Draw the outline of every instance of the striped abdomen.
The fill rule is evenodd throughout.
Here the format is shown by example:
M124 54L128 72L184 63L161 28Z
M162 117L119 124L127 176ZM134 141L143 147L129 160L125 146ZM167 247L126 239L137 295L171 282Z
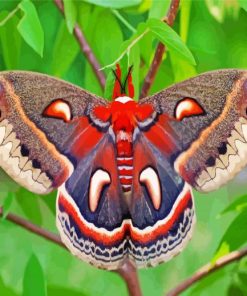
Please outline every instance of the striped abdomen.
M122 186L123 191L126 192L130 191L131 189L133 177L133 157L117 157L117 163L119 178L120 182Z

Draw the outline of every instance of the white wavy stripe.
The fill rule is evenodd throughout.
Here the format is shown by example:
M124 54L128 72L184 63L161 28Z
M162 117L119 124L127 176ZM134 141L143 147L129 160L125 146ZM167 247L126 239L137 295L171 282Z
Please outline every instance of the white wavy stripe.
M165 219L157 221L154 225L150 226L148 226L145 228L141 230L133 225L131 219L127 219L122 222L121 226L111 231L108 230L102 227L97 227L92 223L88 222L81 214L75 202L72 198L68 193L66 189L64 184L60 187L59 188L57 196L57 200L58 200L60 192L61 192L66 199L71 205L82 222L86 224L89 228L98 233L102 233L108 236L109 237L111 237L115 235L119 232L121 232L125 225L125 224L129 224L132 230L136 233L140 235L150 233L151 230L154 230L160 226L166 224L168 220L172 217L178 205L181 201L187 192L190 191L192 199L193 199L191 188L186 182L183 189L177 198L169 214Z
M180 222L178 230L175 236L171 235L158 241L149 247L137 247L129 240L130 248L123 248L126 243L126 239L117 247L110 247L112 248L103 250L98 246L88 240L79 239L75 231L74 227L70 228L70 223L68 213L61 213L57 207L57 227L60 233L62 240L71 252L74 255L78 257L82 260L92 264L98 267L105 268L112 270L117 269L127 257L138 267L154 266L162 262L167 262L173 257L181 252L190 240L192 236L196 220L193 208L191 209L187 208L184 213L183 223ZM186 223L186 219L190 219L189 220L184 231L182 229ZM70 231L68 231L64 224L69 225ZM100 252L103 255L96 254L96 250ZM133 254L140 251L141 255ZM111 256L116 251L118 255ZM148 255L144 256L144 252L148 253ZM157 250L160 245L160 251ZM91 252L93 248L95 252ZM109 262L105 260L109 258ZM170 244L171 240L174 243Z

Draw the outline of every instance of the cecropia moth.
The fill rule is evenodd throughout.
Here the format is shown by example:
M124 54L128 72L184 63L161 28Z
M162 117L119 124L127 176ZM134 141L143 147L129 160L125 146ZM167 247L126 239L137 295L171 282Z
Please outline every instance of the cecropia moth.
M199 191L206 192L216 189L228 181L247 164L247 70L222 70L206 73L174 85L160 92L136 102L132 98L134 94L130 70L123 84L121 80L121 71L119 67L115 72L116 79L113 94L114 101L109 102L71 84L45 75L29 72L13 71L0 73L0 166L18 183L35 193L46 194L58 188L56 223L62 239L70 251L81 259L98 267L108 269L117 269L127 257L138 267L152 266L170 259L181 251L191 238L195 222L195 215L191 186Z

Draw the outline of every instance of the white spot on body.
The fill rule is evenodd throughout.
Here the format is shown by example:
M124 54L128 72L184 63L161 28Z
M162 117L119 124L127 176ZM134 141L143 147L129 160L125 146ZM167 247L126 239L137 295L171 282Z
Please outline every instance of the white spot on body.
M125 96L121 96L123 97L119 97L116 99L114 100L123 104L124 104L130 101L133 101L133 99L129 97Z

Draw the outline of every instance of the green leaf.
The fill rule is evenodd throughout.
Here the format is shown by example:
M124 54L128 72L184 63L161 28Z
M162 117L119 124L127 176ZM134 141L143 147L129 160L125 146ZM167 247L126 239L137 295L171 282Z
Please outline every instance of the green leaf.
M220 0L207 0L205 1L209 11L211 14L218 22L223 23L224 19L225 21L226 16L230 16L229 15L234 18L237 18L239 12L241 1L239 4L237 0L228 2ZM242 0L245 1L246 3L246 0Z
M105 7L114 8L118 9L126 7L133 6L140 4L143 1L141 0L83 0L86 2L100 6Z
M20 52L21 48L21 42L22 40L19 33L16 31L16 27L19 21L19 18L15 15L13 15L4 26L0 27L0 37L3 57L6 68L7 69L17 69L19 65ZM4 11L0 13L0 19L2 19L8 15L8 12Z
M16 200L27 218L34 223L38 225L42 225L42 215L40 207L39 200L40 199L38 195L31 192L22 187L16 192Z
M17 27L17 28L21 35L28 45L34 49L41 57L43 56L44 40L44 34L38 15L35 7L31 1L29 0L24 0L20 2L19 6L22 11L23 11L24 15L20 21Z
M72 33L76 22L77 14L77 9L75 4L74 1L70 0L67 0L63 2L64 4L64 10L66 22L69 32Z
M239 0L239 3L240 7L247 11L247 1L245 0Z
M136 33L134 33L130 39L125 41L122 45L121 47L120 54L117 59L103 67L102 69L112 67L121 60L124 56L130 52L131 48L141 40L149 31L147 27L146 23L140 23L137 28Z
M181 7L180 12L180 35L182 40L186 43L189 29L190 18L190 14L191 8L192 0L182 0L180 7Z
M244 196L241 196L235 200L222 211L220 215L222 215L231 212L241 212L247 208L247 195L242 195Z
M151 7L149 11L148 18L154 18L159 19L163 18L166 14L169 8L171 0L164 0L162 1L152 1L152 3Z
M139 82L140 60L140 47L138 43L136 45L132 47L129 54L129 58L128 60L129 66L133 65L132 76L132 80L134 87L134 97L138 102L139 96L139 92L140 92L139 88L140 80Z
M189 78L194 76L198 73L197 72L194 66L189 63L188 61L181 57L182 56L176 53L178 52L171 51L170 53L169 51L172 67L175 79L174 82L178 82Z
M5 198L4 200L3 209L3 214L2 219L5 219L9 212L12 204L15 197L15 194L11 192L9 192Z
M247 211L243 211L245 212L242 212L235 218L227 229L221 240L221 241L216 251L213 259L212 260L213 263L220 257L227 254L232 251L235 250L247 242Z
M70 34L67 29L64 21L62 21L62 22L59 29L54 43L53 54L52 64L51 66L53 75L60 77L64 75L71 65L79 52L80 48L73 35Z
M23 296L34 296L32 295L39 296L46 296L47 294L47 290L43 271L42 267L37 257L33 254L30 258L26 266L23 282Z
M182 57L191 64L196 65L195 59L194 58L192 54L188 48L184 43L176 32L169 26L165 23L159 20L155 19L150 19L146 22L151 31L156 37L159 41L166 45L170 51L174 51Z
M90 44L94 53L97 57L101 65L104 65L109 63L117 57L120 47L123 42L123 37L121 29L118 22L115 17L110 10L106 9L98 8L93 13L92 17L95 21L94 26L88 27L87 34L90 36L88 41ZM95 79L95 75L91 69L91 65L86 64L85 86L87 89L99 95L102 95L102 92L99 86L97 79Z
M12 287L10 287L6 286L4 282L0 276L0 287L1 295L6 296L18 296L18 294L16 294Z
M104 94L104 98L108 99L109 100L113 99L112 98L113 89L115 80L115 77L112 71L109 71L108 75L107 75L105 87Z
M228 288L227 295L230 296L244 296L244 294L241 288L235 283L234 283Z

